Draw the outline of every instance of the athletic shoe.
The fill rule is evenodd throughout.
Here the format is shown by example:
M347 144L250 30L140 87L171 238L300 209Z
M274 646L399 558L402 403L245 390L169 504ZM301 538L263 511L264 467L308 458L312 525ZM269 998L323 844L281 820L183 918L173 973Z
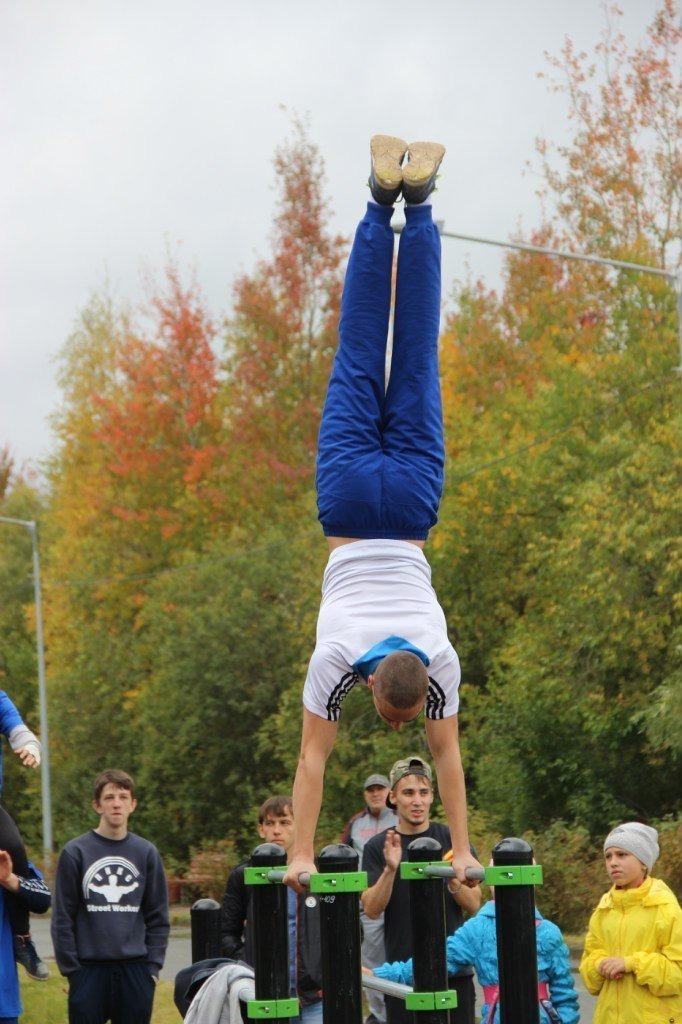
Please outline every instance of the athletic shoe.
M385 205L393 205L400 194L403 182L403 176L401 164L408 147L402 139L384 135L374 135L370 141L371 163L371 171L368 183L373 197L378 204Z
M445 147L440 144L431 142L415 142L408 145L408 160L402 169L403 181L402 190L405 201L412 204L424 202L434 190L438 171L445 152Z
M50 970L40 958L33 942L30 936L24 936L14 935L14 953L15 961L23 966L29 976L33 979L41 981L46 980L50 977Z

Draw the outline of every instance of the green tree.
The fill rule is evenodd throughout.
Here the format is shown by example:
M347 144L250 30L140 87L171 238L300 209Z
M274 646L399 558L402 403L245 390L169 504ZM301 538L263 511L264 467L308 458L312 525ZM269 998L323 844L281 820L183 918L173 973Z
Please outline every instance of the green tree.
M0 668L0 689L4 690L17 707L27 725L40 737L38 697L37 657L32 549L31 539L27 529L9 524L0 523ZM40 773L23 767L4 739L0 739L3 745L3 780L2 803L17 822L26 842L37 851L42 847ZM27 521L38 521L43 511L43 497L22 475L15 473L11 457L7 451L2 461L7 470L5 481L0 490L0 516Z
M144 680L138 704L139 740L147 755L141 758L139 777L145 796L140 812L146 827L167 854L186 864L189 850L205 842L227 839L253 841L254 810L271 791L288 791L293 771L276 746L258 744L263 724L280 706L283 693L294 678L300 690L301 672L310 643L310 631L300 628L312 596L311 588L301 585L318 574L317 554L306 533L292 537L289 531L274 528L257 536L237 528L227 542L220 542L205 551L201 562L159 576L151 587L140 621L140 644L144 651Z
M456 632L465 675L463 714L466 759L475 801L511 831L543 827L559 816L600 833L605 823L625 813L653 817L669 811L680 772L679 748L660 718L679 687L680 534L675 495L679 493L679 381L671 372L678 356L674 290L659 278L515 254L508 258L501 297L472 284L464 287L444 340L443 366L450 477L443 507L443 527L434 540L434 579ZM670 113L680 109L681 90L673 54L681 44L672 4L666 2L654 21L647 44L628 56L621 41L597 48L605 63L604 83L596 94L585 87L589 76L569 44L564 53L570 112L578 122L575 142L560 153L565 163L546 167L549 187L556 199L557 219L530 238L537 244L599 252L640 263L679 259L674 242L679 218L681 120ZM659 92L644 89L642 68L653 67ZM623 103L625 130L614 113Z

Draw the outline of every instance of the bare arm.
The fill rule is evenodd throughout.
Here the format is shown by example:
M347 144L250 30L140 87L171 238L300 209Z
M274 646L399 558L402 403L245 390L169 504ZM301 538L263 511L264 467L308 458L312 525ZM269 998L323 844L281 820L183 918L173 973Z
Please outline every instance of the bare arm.
M362 893L362 903L366 916L371 919L378 918L385 909L391 897L395 880L402 856L402 850L400 838L394 829L389 829L386 835L384 850L385 867L375 883Z
M464 870L468 866L480 868L481 866L470 852L469 843L465 783L459 744L457 715L449 718L434 720L427 718L425 722L426 735L434 762L437 776L439 793L445 812L453 846L453 866L456 870L459 880L469 887L477 886L476 881L465 881Z
M324 774L327 760L335 742L338 727L336 722L331 722L317 716L304 708L301 750L293 788L294 822L295 833L288 866L284 881L298 892L303 891L297 879L300 872L316 872L314 861L314 838L322 801Z

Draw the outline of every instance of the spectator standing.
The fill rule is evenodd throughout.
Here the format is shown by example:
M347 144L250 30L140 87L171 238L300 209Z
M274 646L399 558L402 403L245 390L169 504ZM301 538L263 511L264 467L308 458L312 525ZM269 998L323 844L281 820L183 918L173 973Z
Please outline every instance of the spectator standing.
M364 783L363 792L365 807L350 818L340 838L340 842L349 845L357 851L361 862L364 847L368 839L390 827L397 825L398 819L394 811L388 807L386 802L390 789L388 778L384 774L374 773L367 777ZM361 952L363 967L373 968L385 962L384 929L383 913L376 919L368 918L361 904L362 946ZM365 993L370 1012L364 1024L383 1024L386 1020L386 1011L383 994L369 990Z
M441 844L444 854L452 850L452 838L446 825L430 821L430 810L434 797L431 766L418 757L414 756L396 762L391 768L389 802L397 811L398 825L379 834L367 842L363 856L363 869L367 871L369 887L363 894L362 899L366 915L374 918L385 911L384 930L387 960L408 960L412 953L409 902L409 883L399 877L400 861L407 858L408 845L416 838L426 836L433 838ZM452 934L463 924L463 914L474 915L481 905L481 886L466 886L457 877L443 882L448 891L445 900L447 934ZM451 1024L474 1024L475 992L473 982L473 967L464 967L451 978L449 985L457 991L458 1008L451 1013ZM411 1024L411 1016L400 999L386 997L388 1024Z
M99 816L98 827L68 842L59 856L55 886L55 901L51 930L57 965L69 981L68 1010L70 1024L150 1024L155 988L165 957L169 933L168 897L164 867L156 847L149 841L128 831L128 822L137 805L133 779L124 771L112 769L102 772L95 780L92 806Z
M291 888L287 888L288 907L290 984L291 994L299 1000L300 1015L291 1019L291 1024L322 1024L322 975L319 902L310 893L296 894ZM221 950L224 957L239 959L253 967L254 961L251 935L249 928L249 887L245 884L244 870L250 861L245 860L233 868L226 885L221 912ZM263 841L279 845L288 853L293 840L294 826L291 795L270 797L262 804L258 813L258 835Z
M14 869L10 853L6 850L0 849L0 1024L17 1024L19 1015L22 1011L14 950L13 934L8 905L10 898L19 903L28 911L36 913L45 913L49 908L51 900L50 893L38 871L29 863L26 875L19 875Z
M6 890L4 896L7 911L13 934L14 957L25 969L28 975L36 980L47 980L50 975L49 969L39 956L31 938L29 908L21 894ZM41 764L41 746L37 738L24 722L18 710L5 691L0 690L0 731L7 739L13 751L19 758L24 766L36 768ZM13 819L4 808L0 806L0 848L8 852L11 858L14 870L19 877L28 877L30 873L29 862L21 835ZM0 795L2 791L3 774L2 770L3 752L0 744Z
M659 855L658 835L655 829L638 822L627 822L610 831L604 843L604 855L607 873L613 885L599 902L591 917L580 969L581 976L589 992L599 997L592 1024L633 1024L637 1022L676 1022L682 1020L682 912L676 897L662 880L651 877L653 866Z

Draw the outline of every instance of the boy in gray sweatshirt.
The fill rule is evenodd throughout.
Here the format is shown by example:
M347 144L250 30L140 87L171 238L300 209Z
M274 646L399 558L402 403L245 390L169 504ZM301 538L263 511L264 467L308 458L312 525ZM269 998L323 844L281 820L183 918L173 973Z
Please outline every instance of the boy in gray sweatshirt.
M102 772L95 781L93 807L100 817L99 826L67 843L60 855L57 867L51 931L58 968L69 979L69 1024L101 1024L111 1018L112 1024L150 1024L156 982L164 961L169 932L168 900L165 875L160 855L152 843L128 831L128 820L136 806L133 780L127 773L115 769Z

